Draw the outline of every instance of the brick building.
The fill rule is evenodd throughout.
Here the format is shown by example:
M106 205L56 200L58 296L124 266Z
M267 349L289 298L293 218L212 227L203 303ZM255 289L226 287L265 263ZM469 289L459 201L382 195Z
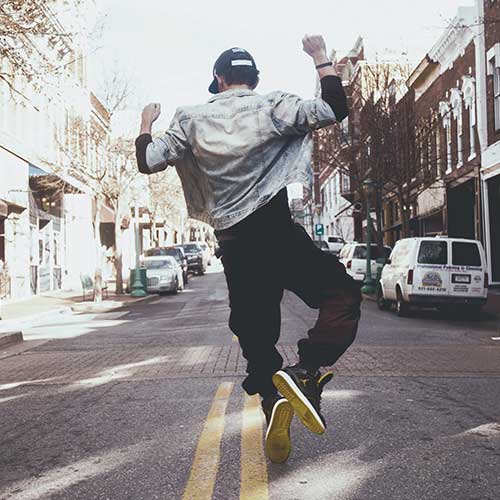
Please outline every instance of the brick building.
M479 141L482 154L481 168L484 224L484 242L489 264L490 281L494 284L500 284L500 125L500 2L496 0L476 0L477 17L476 30L476 36L478 43L477 60L478 125Z
M477 129L477 102L475 86L476 58L476 41L473 29L475 11L473 7L459 8L457 15L441 37L415 69L408 80L408 88L415 93L415 114L417 165L414 184L413 217L410 235L421 236L444 234L452 237L481 238L480 157Z

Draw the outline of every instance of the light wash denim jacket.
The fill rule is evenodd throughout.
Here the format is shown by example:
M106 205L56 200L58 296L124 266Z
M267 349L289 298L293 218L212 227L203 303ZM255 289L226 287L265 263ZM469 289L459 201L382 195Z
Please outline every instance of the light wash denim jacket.
M294 182L299 182L307 186L311 185L312 130L330 125L337 120L331 107L321 99L304 100L294 95L278 91L265 95L260 95L250 90L236 89L220 93L211 98L206 104L178 109L168 130L148 145L146 151L146 161L150 172L162 171L169 165L175 166L182 183L190 217L204 221L219 230L233 226L265 204L283 188Z

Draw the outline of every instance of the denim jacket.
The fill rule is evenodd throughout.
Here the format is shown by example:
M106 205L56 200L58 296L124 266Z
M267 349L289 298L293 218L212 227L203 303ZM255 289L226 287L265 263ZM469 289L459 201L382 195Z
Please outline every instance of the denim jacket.
M235 89L220 93L211 98L206 104L178 109L168 130L147 145L145 157L149 174L160 171L174 164L183 185L189 216L206 222L219 230L228 228L245 218L267 202L284 187L297 181L307 186L311 185L312 131L336 122L336 118L331 106L321 98L305 100L293 95L278 91L263 95L244 89Z

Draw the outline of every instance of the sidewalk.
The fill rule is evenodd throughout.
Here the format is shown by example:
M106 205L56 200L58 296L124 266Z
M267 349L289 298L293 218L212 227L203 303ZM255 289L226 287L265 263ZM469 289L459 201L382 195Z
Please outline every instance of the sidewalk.
M15 302L9 303L2 305L1 311L0 332L3 332L14 329L20 329L24 326L32 326L42 321L59 314L86 313L94 313L105 312L139 302L154 300L158 296L154 295L148 295L142 298L135 298L128 295L118 295L114 293L109 293L101 303L94 303L87 294L85 302L80 291L61 291L46 294Z

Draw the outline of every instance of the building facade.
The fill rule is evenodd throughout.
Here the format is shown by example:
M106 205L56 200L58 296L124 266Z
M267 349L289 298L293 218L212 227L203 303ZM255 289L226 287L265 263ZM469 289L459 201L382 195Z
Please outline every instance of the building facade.
M75 163L90 169L99 152L92 150L89 138L92 133L91 119L95 114L103 115L102 109L88 90L85 37L74 34L68 35L69 28L57 14L58 3L54 2L50 7L40 3L33 12L39 22L48 27L50 35L39 37L24 35L17 37L19 58L24 58L25 66L41 73L46 70L46 64L55 69L43 83L29 78L6 57L0 61L4 73L15 75L11 81L1 80L0 88L0 298L14 300L27 298L31 295L79 285L79 274L93 267L92 232L93 189L82 178L74 177ZM75 16L70 21L84 22L82 18ZM83 2L80 7L89 7Z
M500 26L498 22L500 18L500 2L491 0L476 0L477 73L478 113L478 130L481 153L481 171L484 227L484 243L488 259L490 283L500 286L500 112Z
M414 107L416 134L416 167L412 213L411 235L418 236L446 235L453 237L482 239L481 213L480 176L481 153L478 145L476 75L476 40L473 27L476 11L471 7L459 9L457 15L438 41L413 71L408 80L408 87L414 94L415 103Z

